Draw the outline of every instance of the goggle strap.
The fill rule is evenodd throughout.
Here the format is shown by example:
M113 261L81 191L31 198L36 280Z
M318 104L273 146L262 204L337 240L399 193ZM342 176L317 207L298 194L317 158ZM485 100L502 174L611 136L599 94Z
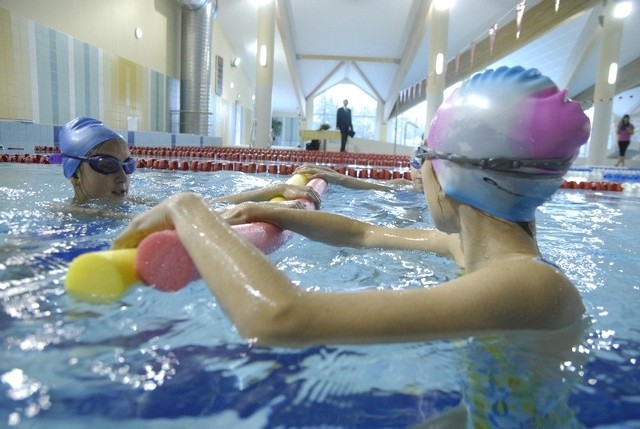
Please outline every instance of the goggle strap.
M547 159L542 160L538 159L529 159L491 158L471 158L455 154L439 152L429 148L423 148L423 152L415 155L416 158L431 159L440 159L452 162L460 165L473 167L483 169L516 173L529 174L532 173L521 171L523 172L516 171L525 168L562 171L562 174L570 166L573 159L572 157L567 158Z

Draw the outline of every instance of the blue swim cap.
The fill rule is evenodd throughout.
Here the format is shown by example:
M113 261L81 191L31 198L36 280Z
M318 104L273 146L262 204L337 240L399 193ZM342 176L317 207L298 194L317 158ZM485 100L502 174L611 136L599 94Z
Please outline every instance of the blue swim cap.
M125 144L127 143L121 135L107 127L100 121L92 118L84 117L78 117L65 124L59 133L60 151L62 155L62 165L65 178L71 178L80 165L81 161L76 159L69 158L63 155L81 156L85 156L93 149L100 144L110 140L118 140Z
M564 175L579 152L580 146L589 139L590 124L579 103L568 100L566 90L562 91L548 78L535 69L501 67L476 74L465 82L439 107L430 126L425 157L431 159L435 174L445 194L494 216L511 221L530 221L534 219L536 208L549 199L562 183Z

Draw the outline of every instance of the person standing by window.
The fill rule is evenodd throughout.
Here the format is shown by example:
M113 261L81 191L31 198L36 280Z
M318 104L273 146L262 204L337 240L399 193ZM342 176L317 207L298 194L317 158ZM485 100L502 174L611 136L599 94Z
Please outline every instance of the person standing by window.
M349 136L354 136L351 115L351 111L348 107L348 100L344 99L343 103L343 107L339 108L337 112L336 119L336 128L340 130L341 136L341 146L340 151L345 153L346 149L346 144Z
M634 126L630 123L630 119L629 115L624 115L620 121L617 126L617 135L619 151L619 157L618 161L614 166L625 166L624 160L626 151L630 143L631 136L634 132Z

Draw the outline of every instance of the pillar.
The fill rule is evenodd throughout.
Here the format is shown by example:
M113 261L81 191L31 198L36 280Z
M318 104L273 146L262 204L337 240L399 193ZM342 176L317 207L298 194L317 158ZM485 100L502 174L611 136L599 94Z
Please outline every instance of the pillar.
M263 0L260 4L258 10L257 41L256 74L255 106L256 116L256 124L255 147L262 148L267 148L271 146L272 142L271 135L272 101L273 74L275 23L275 0Z
M443 101L443 94L445 87L445 68L447 61L447 54L449 11L448 7L435 7L435 2L431 2L429 13L429 17L431 36L429 51L427 77L427 87L426 91L427 95L426 120L425 137L428 135L430 124L437 110Z
M611 134L612 114L612 108L616 85L608 81L611 64L619 62L624 20L614 18L612 12L615 2L608 1L603 8L603 15L601 19L602 29L602 39L595 86L594 91L594 109L588 155L588 165L602 165L606 163L609 138Z

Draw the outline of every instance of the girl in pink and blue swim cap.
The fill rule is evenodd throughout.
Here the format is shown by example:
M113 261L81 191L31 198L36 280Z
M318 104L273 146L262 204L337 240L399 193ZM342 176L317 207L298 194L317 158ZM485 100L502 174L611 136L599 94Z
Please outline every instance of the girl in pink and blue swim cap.
M438 110L428 136L428 144L421 155L424 192L436 230L374 225L334 213L299 210L278 206L252 203L240 205L223 216L210 210L205 199L193 193L178 193L134 219L112 244L115 249L134 247L148 234L164 229L174 229L213 294L239 332L254 343L294 346L322 343L364 343L414 341L470 336L516 330L559 331L580 324L584 310L579 292L561 270L543 258L537 245L533 222L535 209L554 193L581 146L588 138L589 122L577 103L567 100L565 93L537 71L517 67L488 70L469 79ZM263 221L331 245L367 248L409 249L451 257L461 268L459 276L438 284L408 289L380 284L375 276L365 288L362 283L338 292L326 291L335 285L295 284L272 262L236 234L228 225L256 221ZM425 255L425 265L430 265L432 256Z
M526 70L521 67L502 67L475 75L454 92L439 108L431 124L423 157L432 160L433 169L445 195L470 205L496 217L512 221L532 221L537 207L543 204L562 184L563 177L578 154L580 146L588 140L590 125L579 104L567 102L567 90L560 91L552 81L535 69Z

